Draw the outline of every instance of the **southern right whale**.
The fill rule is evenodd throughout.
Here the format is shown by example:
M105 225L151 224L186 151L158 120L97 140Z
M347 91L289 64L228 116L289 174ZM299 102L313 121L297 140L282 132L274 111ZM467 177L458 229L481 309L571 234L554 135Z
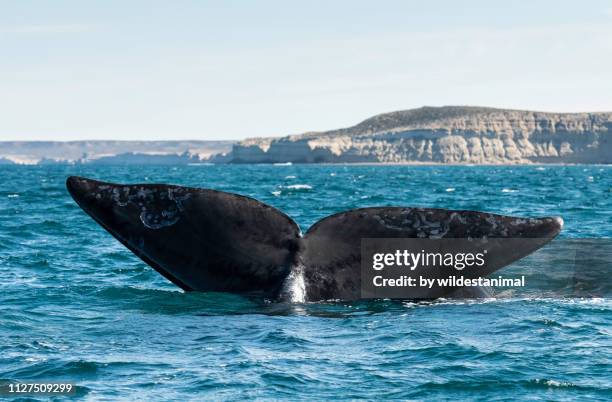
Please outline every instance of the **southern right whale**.
M497 253L503 255L482 274L489 274L543 246L560 232L564 222L558 217L520 218L475 211L401 207L376 207L356 209L338 213L322 219L302 234L297 224L283 212L252 198L220 191L163 184L138 184L124 185L71 176L66 180L67 189L79 206L99 224L135 254L169 280L186 291L214 291L262 295L277 300L314 301L335 299L350 300L360 299L361 238L438 238L529 239L508 252ZM429 294L426 298L436 298L463 291L466 296L473 294L460 288Z

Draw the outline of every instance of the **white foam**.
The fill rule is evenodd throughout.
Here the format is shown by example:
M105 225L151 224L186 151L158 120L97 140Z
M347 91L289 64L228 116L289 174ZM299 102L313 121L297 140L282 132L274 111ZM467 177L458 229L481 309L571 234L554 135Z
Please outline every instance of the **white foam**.
M544 384L550 387L572 387L575 385L569 382L552 380L536 379L535 382L539 384Z
M506 193L514 193L519 191L515 189L511 189L505 188L501 190L503 191L501 192Z
M287 296L290 301L294 303L304 303L306 299L306 291L303 266L301 264L293 268L291 272L285 281L284 288L284 292Z
M455 188L448 188L444 191L449 192L454 192L455 190Z
M297 189L295 190L304 189L312 189L312 186L305 184L297 184L293 185L290 185L285 188L290 189Z

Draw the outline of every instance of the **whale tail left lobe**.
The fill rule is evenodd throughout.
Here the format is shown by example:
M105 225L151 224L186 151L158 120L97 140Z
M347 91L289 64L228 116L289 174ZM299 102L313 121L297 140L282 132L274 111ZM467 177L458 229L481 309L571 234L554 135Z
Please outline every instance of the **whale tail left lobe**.
M281 212L256 200L243 196L212 190L199 189L168 185L145 184L121 185L77 177L68 177L67 182L68 190L79 206L97 222L129 249L173 283L185 290L237 292L255 292L273 296L280 288L292 265L299 247L299 228L291 219Z

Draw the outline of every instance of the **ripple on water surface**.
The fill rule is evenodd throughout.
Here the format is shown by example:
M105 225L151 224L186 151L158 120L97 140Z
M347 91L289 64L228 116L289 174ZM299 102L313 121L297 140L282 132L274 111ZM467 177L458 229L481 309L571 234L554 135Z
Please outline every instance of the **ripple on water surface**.
M0 380L72 381L78 384L77 394L94 398L185 399L198 395L212 399L240 398L381 399L483 399L597 400L611 398L612 332L610 328L612 305L609 299L552 299L528 297L478 301L414 303L394 301L308 303L283 304L219 293L182 293L120 245L76 206L63 187L67 175L79 175L119 182L164 182L229 191L252 196L280 209L297 220L303 231L324 216L346 209L369 206L396 205L470 209L527 216L561 215L566 224L562 237L610 237L612 233L612 168L607 166L538 166L486 167L249 165L245 166L109 167L79 166L0 166L0 265Z

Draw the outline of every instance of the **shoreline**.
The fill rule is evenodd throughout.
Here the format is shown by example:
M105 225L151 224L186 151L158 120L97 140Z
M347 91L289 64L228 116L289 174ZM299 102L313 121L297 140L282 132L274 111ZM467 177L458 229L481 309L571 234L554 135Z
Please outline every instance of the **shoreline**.
M0 167L37 167L60 166L167 166L245 166L249 165L285 167L290 166L421 166L442 167L446 166L453 167L514 167L529 166L533 167L544 166L612 166L610 163L563 163L559 162L551 163L542 162L500 163L449 163L427 162L321 162L317 163L299 162L280 163L276 162L234 163L218 163L210 162L188 163L123 163L67 162L42 163L0 163Z

